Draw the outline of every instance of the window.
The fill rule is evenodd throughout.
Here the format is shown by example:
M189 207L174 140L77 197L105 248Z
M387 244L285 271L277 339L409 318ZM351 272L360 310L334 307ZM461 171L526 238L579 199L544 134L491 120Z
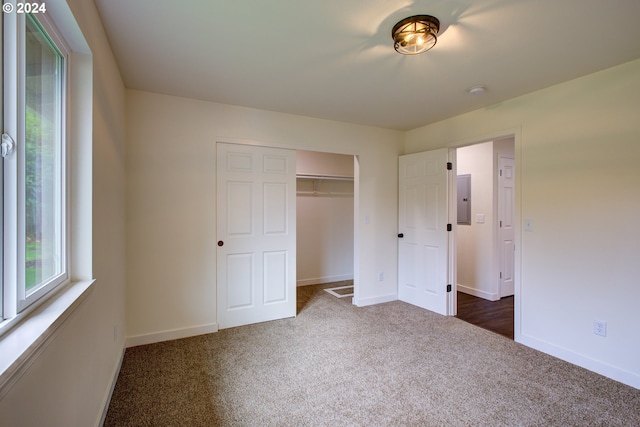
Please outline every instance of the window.
M6 148L13 143L13 151L4 155L2 184L3 192L3 275L2 279L3 319L14 317L53 289L68 280L67 194L66 85L68 48L41 8L37 14L4 13L3 60L4 91L3 96L3 142Z
M0 121L2 136L2 155L0 159L0 396L40 352L70 315L91 293L94 284L92 263L93 55L66 0L48 0L29 4L10 0L3 0L3 12L0 24L2 50L0 65L2 72ZM17 13L31 8L32 15ZM54 16L59 26L55 27L52 22Z

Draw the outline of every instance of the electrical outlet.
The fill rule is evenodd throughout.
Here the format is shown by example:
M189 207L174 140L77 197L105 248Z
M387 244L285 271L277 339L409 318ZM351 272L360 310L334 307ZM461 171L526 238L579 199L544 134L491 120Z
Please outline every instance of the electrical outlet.
M379 272L378 275L378 281L382 282L384 279L384 274L383 272Z
M606 321L598 320L594 320L593 325L593 333L597 335L604 336L606 336Z

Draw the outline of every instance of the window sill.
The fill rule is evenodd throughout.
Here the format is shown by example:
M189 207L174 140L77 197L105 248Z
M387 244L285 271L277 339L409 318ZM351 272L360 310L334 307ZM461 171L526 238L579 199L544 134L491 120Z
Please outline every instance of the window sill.
M54 337L69 316L89 294L93 287L95 280L90 280L72 283L63 288L34 310L21 318L14 318L2 325L2 329L7 329L0 338L0 400L21 376Z

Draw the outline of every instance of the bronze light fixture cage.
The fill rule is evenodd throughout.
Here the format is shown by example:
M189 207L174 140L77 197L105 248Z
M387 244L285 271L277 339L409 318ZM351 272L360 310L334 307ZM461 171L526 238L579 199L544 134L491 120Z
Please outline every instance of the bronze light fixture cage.
M395 25L392 30L392 35L394 42L394 47L397 52L407 55L413 55L425 52L432 48L436 44L440 23L438 19L430 15L415 15L402 20Z

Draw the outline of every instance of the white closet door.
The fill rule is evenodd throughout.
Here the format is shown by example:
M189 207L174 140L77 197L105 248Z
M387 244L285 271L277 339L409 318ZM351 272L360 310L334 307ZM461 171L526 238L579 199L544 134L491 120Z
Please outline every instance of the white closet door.
M218 246L217 257L218 321L220 329L296 316L296 225L295 204L296 190L295 161L295 150L279 149L253 146L217 143L217 226Z

